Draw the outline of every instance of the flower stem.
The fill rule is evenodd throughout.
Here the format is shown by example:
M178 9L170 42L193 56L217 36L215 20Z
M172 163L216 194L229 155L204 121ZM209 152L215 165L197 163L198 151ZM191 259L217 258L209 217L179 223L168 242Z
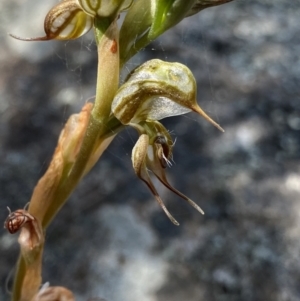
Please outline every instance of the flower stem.
M111 104L118 87L119 81L119 51L118 28L115 20L104 19L98 20L96 17L95 24L95 35L98 48L98 74L95 103L89 118L85 134L79 152L74 163L65 162L61 153L60 145L57 147L49 167L45 174L40 180L34 190L28 211L37 219L41 222L44 231L57 213L64 204L81 179L93 166L113 139L117 133L123 126L111 115ZM12 301L31 301L26 292L29 288L27 283L30 276L34 283L37 291L41 281L41 273L43 244L42 244L36 257L35 266L36 273L32 273L21 254L18 261L18 265L14 283Z

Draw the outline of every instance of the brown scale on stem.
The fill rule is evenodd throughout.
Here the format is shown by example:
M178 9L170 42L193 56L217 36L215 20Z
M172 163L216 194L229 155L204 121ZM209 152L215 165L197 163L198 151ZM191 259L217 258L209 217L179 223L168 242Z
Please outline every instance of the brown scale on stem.
M19 209L13 212L7 206L9 214L5 221L4 226L12 235L20 230L21 230L18 240L21 246L21 249L25 250L30 251L39 246L44 241L43 232L40 224L38 220L25 209ZM27 204L25 207L26 208Z
M12 213L9 207L7 207L8 211L9 211L9 215L6 220L4 224L4 228L5 228L12 234L16 233L19 230L23 227L25 223L34 221L35 218L26 211L27 210L21 209L17 210L13 212Z

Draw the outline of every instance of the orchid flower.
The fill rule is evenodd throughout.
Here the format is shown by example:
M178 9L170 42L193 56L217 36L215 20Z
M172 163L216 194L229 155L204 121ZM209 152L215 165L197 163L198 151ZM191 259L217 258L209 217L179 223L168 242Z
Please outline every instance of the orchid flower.
M196 82L190 70L184 65L177 63L170 63L156 59L147 62L136 69L132 72L127 80L118 90L112 104L112 112L123 124L133 126L139 133L139 138L132 151L132 160L134 171L141 180L145 182L161 207L169 218L176 225L180 225L169 212L160 197L149 175L148 170L152 171L162 184L189 203L203 215L203 211L199 206L186 196L174 188L168 181L165 174L165 168L171 165L172 155L173 141L170 135L163 125L157 120L172 116L181 115L192 111L196 112L223 132L224 130L203 111L196 102Z

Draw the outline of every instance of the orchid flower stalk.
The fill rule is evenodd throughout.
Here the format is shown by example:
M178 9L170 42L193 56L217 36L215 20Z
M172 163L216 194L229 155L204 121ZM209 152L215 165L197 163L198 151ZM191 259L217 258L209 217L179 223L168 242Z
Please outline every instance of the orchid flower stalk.
M152 41L185 18L198 12L207 7L222 4L230 0L64 0L53 7L46 16L44 24L45 36L34 38L22 38L12 34L11 36L20 40L31 41L68 40L80 37L93 27L98 51L98 65L96 85L96 94L94 103L86 103L81 112L71 116L62 131L48 169L35 187L27 210L10 212L4 226L11 232L19 230L19 221L23 220L19 241L21 249L13 288L12 301L29 301L74 300L73 293L62 287L52 287L47 284L42 286L42 257L46 229L82 178L88 173L117 134L127 126L135 128L139 132L139 137L132 151L132 162L135 173L148 187L165 213L175 225L179 225L164 204L151 180L148 170L152 171L162 184L186 201L202 214L202 210L196 203L173 187L167 180L165 169L171 165L174 143L169 133L159 120L172 116L195 112L223 132L225 130L201 109L197 102L197 91L195 78L190 70L180 63L155 60L148 61L131 72L123 85L119 85L120 70L131 57ZM117 20L121 11L126 14L123 22L119 27Z

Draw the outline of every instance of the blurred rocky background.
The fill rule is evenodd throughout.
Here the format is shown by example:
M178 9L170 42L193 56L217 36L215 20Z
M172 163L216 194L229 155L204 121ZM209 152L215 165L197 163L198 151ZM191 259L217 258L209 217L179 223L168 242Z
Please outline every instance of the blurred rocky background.
M166 217L144 184L135 177L131 164L131 150L137 138L136 133L130 129L124 131L118 136L92 171L83 181L47 231L44 259L43 281L65 286L74 291L78 301L85 301L97 297L110 301L278 301L300 300L300 41L300 2L287 0L240 0L214 8L210 8L186 20L168 32L133 59L126 67L128 71L148 59L155 58L184 63L194 72L198 83L198 101L204 110L226 129L224 135L201 118L194 114L163 120L165 125L176 139L173 167L167 172L171 183L198 203L206 213L203 217L177 196L161 187L160 192L170 211L181 225L177 228ZM8 37L7 31L27 38L42 35L44 16L53 5L53 1L18 0L0 0L0 7L0 206L0 219L3 223L8 213L6 206L14 210L21 208L28 202L35 184L45 171L50 160L59 134L69 115L79 111L85 102L94 95L97 58L92 34L73 42L21 42ZM0 300L8 301L12 273L18 254L17 235L10 235L3 229L0 233Z

